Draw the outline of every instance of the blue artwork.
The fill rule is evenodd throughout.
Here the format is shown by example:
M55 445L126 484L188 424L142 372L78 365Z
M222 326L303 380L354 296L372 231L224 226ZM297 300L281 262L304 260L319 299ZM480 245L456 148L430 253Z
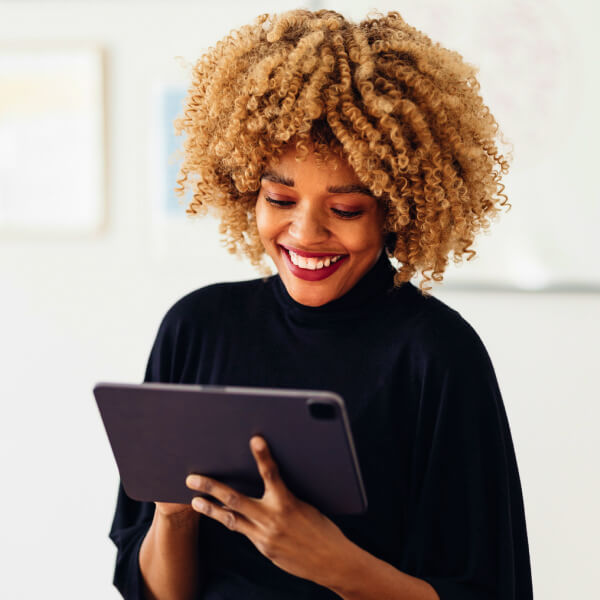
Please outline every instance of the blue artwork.
M183 104L187 91L181 86L166 88L161 98L161 115L163 144L162 145L161 167L164 169L163 196L162 202L164 203L162 208L166 217L185 217L185 209L192 194L188 191L182 199L175 194L176 181L182 161L182 151L185 134L176 137L174 129L174 122L176 118L183 116ZM180 204L181 200L185 201L185 205Z

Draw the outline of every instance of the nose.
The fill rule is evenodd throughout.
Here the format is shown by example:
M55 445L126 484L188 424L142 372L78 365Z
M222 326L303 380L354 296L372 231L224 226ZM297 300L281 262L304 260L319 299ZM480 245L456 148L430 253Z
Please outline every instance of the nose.
M313 245L327 240L330 234L325 218L320 207L308 204L293 211L292 218L288 228L289 234L297 241L298 245L307 248Z

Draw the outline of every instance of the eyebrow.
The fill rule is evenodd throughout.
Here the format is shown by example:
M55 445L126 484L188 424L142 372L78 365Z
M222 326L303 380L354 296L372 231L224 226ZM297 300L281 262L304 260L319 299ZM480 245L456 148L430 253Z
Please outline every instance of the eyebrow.
M358 184L349 184L345 185L329 186L327 189L328 193L339 194L350 194L357 193L367 195L373 197L373 194L368 187ZM293 179L281 175L273 172L268 171L263 174L261 179L265 180L288 187L294 187L295 183Z

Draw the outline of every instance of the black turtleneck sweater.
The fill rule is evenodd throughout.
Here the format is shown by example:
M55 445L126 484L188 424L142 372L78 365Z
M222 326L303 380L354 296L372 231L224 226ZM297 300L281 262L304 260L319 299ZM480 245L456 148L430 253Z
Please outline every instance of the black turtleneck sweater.
M367 513L356 516L328 515L355 544L404 572L430 582L442 600L531 600L532 590L527 534L520 481L507 417L490 359L478 335L458 313L433 297L425 298L410 282L393 289L393 268L384 252L375 264L347 294L321 307L303 306L290 297L279 277L210 285L185 295L169 309L160 326L146 367L145 382L254 386L333 390L345 399L368 501ZM278 569L246 537L207 517L202 517L198 542L208 564L208 582L200 597L209 600L281 600L338 598L332 591ZM118 548L114 582L126 599L142 598L138 552L152 519L155 505L128 499L121 486L110 536Z

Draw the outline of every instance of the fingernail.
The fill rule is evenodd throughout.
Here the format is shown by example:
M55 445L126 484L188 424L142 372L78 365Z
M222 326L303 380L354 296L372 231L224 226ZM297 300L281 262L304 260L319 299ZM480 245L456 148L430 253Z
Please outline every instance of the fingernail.
M190 475L187 477L186 484L187 486L192 488L196 488L200 487L201 481L201 477L197 475Z
M193 498L192 503L193 507L198 510L204 510L206 506L206 505L205 501L197 497Z
M254 437L252 441L254 449L258 451L259 451L265 448L265 443L263 439L259 437Z

